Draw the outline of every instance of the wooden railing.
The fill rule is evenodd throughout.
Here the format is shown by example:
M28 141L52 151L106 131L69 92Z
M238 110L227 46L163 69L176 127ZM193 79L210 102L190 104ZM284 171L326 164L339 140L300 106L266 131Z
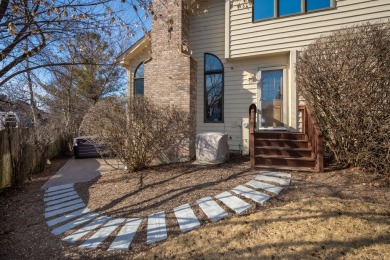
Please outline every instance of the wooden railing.
M319 172L323 172L324 167L323 158L323 144L322 133L308 107L304 105L300 105L298 109L302 116L302 132L308 137L308 141L311 143L313 154L316 160L315 166L315 170Z
M249 148L251 169L255 169L255 136L256 118L256 114L257 108L255 104L251 104L249 108Z

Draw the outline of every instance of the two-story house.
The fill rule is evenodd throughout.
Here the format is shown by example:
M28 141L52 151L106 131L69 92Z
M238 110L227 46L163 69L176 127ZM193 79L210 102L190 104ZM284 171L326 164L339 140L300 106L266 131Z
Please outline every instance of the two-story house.
M257 136L257 149L253 149L258 156L255 165L272 168L276 165L292 169L320 169L314 160L316 155L313 151L313 144L303 144L308 136L296 134L303 130L303 113L299 106L304 103L298 94L295 79L295 67L300 51L318 37L347 26L365 22L387 21L390 17L390 0L253 0L252 4L244 1L214 0L202 1L202 8L208 11L202 14L190 15L180 1L153 1L154 7L163 17L152 21L152 31L125 52L120 58L120 64L127 69L129 95L145 95L158 103L175 105L190 112L193 119L194 134L206 132L228 132L230 149L249 154L249 116L248 109L251 104L257 105L257 132L267 134ZM194 146L190 147L189 156L193 155ZM284 145L273 139L284 139Z

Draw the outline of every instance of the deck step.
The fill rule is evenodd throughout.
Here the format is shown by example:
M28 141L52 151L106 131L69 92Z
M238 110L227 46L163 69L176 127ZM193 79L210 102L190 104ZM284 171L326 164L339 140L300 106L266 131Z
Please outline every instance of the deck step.
M156 213L148 216L147 235L147 244L150 244L164 240L167 238L166 222L165 217L165 213L166 212L163 211Z
M252 206L243 200L235 196L228 192L224 192L215 196L218 200L222 201L225 205L234 211L235 211L236 214L241 215L246 211L252 208Z
M122 218L116 218L109 221L105 224L95 233L81 244L79 247L80 248L96 249L103 241L121 225L126 219Z
M279 194L283 189L282 187L276 186L266 183L254 180L252 180L248 182L244 185L250 186L256 189L261 189L272 193Z
M232 189L232 193L233 192L237 194L250 199L262 205L265 202L271 198L272 197L268 195L254 190L241 185L238 186Z
M181 231L184 232L200 227L200 223L195 214L191 208L189 204L184 204L184 205L174 208L174 212L179 225Z
M135 219L127 219L126 223L125 224L121 229L117 236L108 249L108 251L127 250L128 250L135 235L143 219L141 218L137 218Z
M257 175L255 179L261 181L277 183L281 185L289 185L290 183L290 179L287 179L276 177L261 175Z
M291 174L289 173L280 172L266 171L260 171L260 175L261 174L269 176L285 178L291 178Z
M273 156L261 155L255 155L255 164L258 165L269 165L282 166L301 167L305 167L314 168L315 166L315 159L311 158L303 157L296 158L292 157L281 156L271 155Z
M272 165L265 165L255 164L255 166L254 168L258 170L274 170L279 171L277 170L284 171L290 171L307 172L317 172L314 168L308 167L296 167L290 166Z
M306 157L311 158L312 156L312 150L308 148L296 148L288 147L268 146L255 146L255 154L259 155L272 156L282 156L298 158L302 157Z
M219 220L228 216L228 214L224 211L222 207L221 207L210 197L204 197L204 198L197 200L197 204L200 206L203 211L212 222L215 222Z
M256 131L255 134L255 138L272 139L277 139L302 140L306 140L306 137L304 133L297 132L279 131Z
M254 143L255 141L255 147L260 146L265 146L280 147L299 148L310 148L310 144L308 141L304 140L300 140L282 139L271 139L255 138Z

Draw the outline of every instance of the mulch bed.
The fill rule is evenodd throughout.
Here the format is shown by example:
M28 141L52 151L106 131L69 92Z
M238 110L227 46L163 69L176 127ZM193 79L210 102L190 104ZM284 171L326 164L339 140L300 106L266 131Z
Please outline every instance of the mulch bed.
M198 166L186 163L158 166L136 173L113 172L100 177L88 183L76 184L76 189L91 209L103 214L116 217L145 217L149 214L162 210L166 211L169 226L168 235L169 241L179 233L178 226L174 219L172 209L185 203L195 204L197 199L207 196L212 196L244 183L258 173L249 169L249 160L245 157L235 157L225 164L218 166ZM0 194L0 259L74 259L98 257L126 258L131 257L138 252L147 250L153 246L145 246L146 234L138 235L129 252L112 253L101 250L80 250L75 246L61 241L61 236L55 236L50 233L51 229L47 226L43 217L44 209L43 197L44 191L40 189L44 182L64 164L66 160L62 159L53 162L42 174L34 175L31 182L20 188L7 190ZM286 189L283 193L270 201L263 207L257 207L265 210L285 205L292 202L308 198L325 197L331 197L349 200L356 200L379 204L386 208L390 208L390 176L363 173L357 169L347 169L330 171L323 173L293 173L291 186ZM206 220L202 212L195 212L204 224ZM146 231L146 219L144 219L141 229Z

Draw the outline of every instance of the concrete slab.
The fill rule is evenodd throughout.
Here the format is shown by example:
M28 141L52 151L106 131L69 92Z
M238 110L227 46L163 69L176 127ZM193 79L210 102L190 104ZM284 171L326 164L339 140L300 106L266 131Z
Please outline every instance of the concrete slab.
M90 213L88 214L83 216L75 220L58 227L52 230L51 234L58 235L64 233L64 232L74 228L98 216L98 214L96 213Z
M69 192L53 196L46 197L44 198L44 202L47 202L60 199L65 198L71 196L78 195L76 191L73 191Z
M58 204L69 201L73 200L78 199L80 198L78 194L77 194L75 195L74 195L60 199L56 200L51 200L53 201L46 202L46 205L49 206Z
M248 203L241 199L235 196L228 192L224 192L215 196L218 200L222 201L225 205L234 211L236 212L234 213L241 215L247 210L252 208L252 206Z
M126 219L122 218L116 218L109 221L102 227L97 231L82 244L78 247L81 248L96 249L111 233L115 231L115 229L119 227Z
M186 232L195 228L196 228L200 227L200 223L195 214L191 208L192 207L188 204L184 204L184 205L174 208L174 213L178 222L180 229L182 232Z
M290 179L286 179L275 177L268 176L262 175L257 175L255 179L261 181L263 181L277 183L281 185L289 185L290 183Z
M266 183L254 180L252 180L246 183L247 186L250 186L256 189L260 189L273 193L278 194L284 189L281 187Z
M166 212L162 211L161 212L155 213L148 216L147 235L147 244L151 244L160 241L164 240L167 238L167 234L165 217L165 213Z
M135 235L143 219L142 218L138 218L136 219L127 219L126 223L125 224L121 229L116 237L108 249L108 251L127 250L128 250Z
M233 192L244 197L251 199L256 202L262 205L265 202L271 198L272 197L268 195L254 190L241 185L238 186L232 189L232 193Z
M63 208L62 208L52 211L44 213L44 217L47 218L53 217L54 216L63 214L69 212L74 211L74 210L82 208L86 206L82 201L81 203L80 203Z
M280 177L291 178L291 174L289 173L278 172L266 171L260 171L260 174L276 177Z
M102 158L92 158L88 159L72 159L68 160L66 164L53 176L41 187L44 189L55 186L70 184L81 182L87 182L99 176L99 175L109 171L113 169L113 167L109 165L110 164L123 169L125 167L118 160L114 159L107 159L108 165Z
M73 188L73 183L68 183L68 184L53 186L52 186L48 188L47 188L46 192L50 192L62 190L70 188Z
M96 229L111 219L110 217L104 216L100 216L100 217L96 219L92 222L64 238L63 241L69 242L70 243L74 243L90 232Z
M212 222L215 222L219 220L228 216L228 214L224 211L222 207L221 207L210 197L207 197L197 200L197 203L208 217L210 218Z
M89 212L90 210L87 208L83 208L76 211L72 212L60 217L53 219L49 221L47 221L47 225L49 226L53 226L60 223L64 222L70 219L75 218L81 215Z
M74 191L74 188L72 187L70 188L69 188L61 190L49 192L47 192L43 195L46 197L48 197L61 194L69 192Z
M53 205L55 206L52 206L45 208L45 212L47 212L55 210L66 207L77 204L81 203L84 201L81 199L74 199L76 200L72 200L64 203Z

